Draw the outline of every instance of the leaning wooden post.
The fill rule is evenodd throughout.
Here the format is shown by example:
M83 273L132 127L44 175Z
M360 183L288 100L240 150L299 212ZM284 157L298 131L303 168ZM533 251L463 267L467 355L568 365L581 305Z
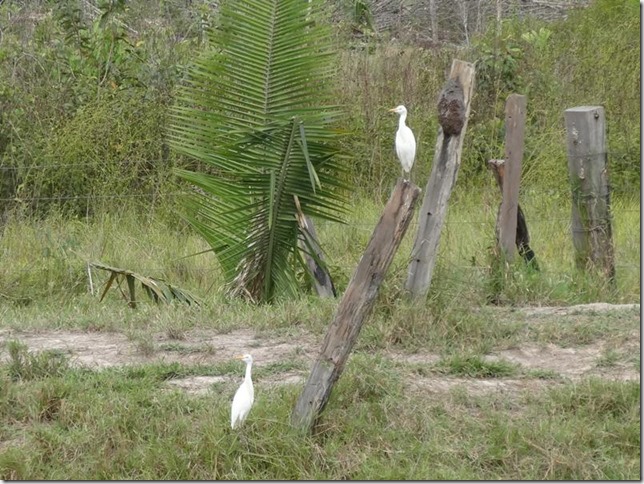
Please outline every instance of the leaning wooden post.
M313 221L310 216L305 216L304 219L303 231L305 239L304 243L306 264L311 275L314 288L316 292L320 297L327 298L336 297L336 292L332 279L326 265L324 265L324 256L321 248L318 242L317 233Z
M461 152L469 115L474 85L475 65L454 59L447 83L441 94L438 107L440 127L436 143L431 174L426 186L422 207L419 213L419 225L412 251L405 288L415 299L425 297L429 290L440 238L440 234L446 215L448 201L455 183L461 160Z
M578 268L583 269L597 267L613 282L615 274L610 209L610 199L607 170L606 133L604 108L600 106L582 106L568 109L564 113L567 135L567 144L568 164L572 193L572 231L573 241L576 252L575 260Z
M335 297L336 293L334 285L329 272L324 262L324 258L322 250L318 243L318 239L314 223L312 218L303 214L298 196L294 194L294 200L296 208L296 217L302 236L299 241L299 245L304 254L305 260L314 290L321 297Z
M498 242L504 258L509 262L513 260L515 250L517 223L518 201L523 152L527 101L525 96L517 94L511 94L506 101L505 114L505 126L506 130L505 145L505 165L502 189L503 193L498 223Z
M320 352L302 392L297 400L292 416L292 425L309 431L326 404L335 383L341 375L348 357L362 326L372 309L380 286L409 225L413 217L414 208L421 189L410 182L399 179L346 290L327 333Z

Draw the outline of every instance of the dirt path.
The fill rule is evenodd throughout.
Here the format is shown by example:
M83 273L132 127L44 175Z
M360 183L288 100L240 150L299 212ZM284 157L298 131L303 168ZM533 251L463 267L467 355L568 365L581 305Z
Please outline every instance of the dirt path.
M194 330L181 335L180 339L170 337L164 333L158 333L144 338L130 337L122 333L66 331L22 331L0 330L0 343L12 340L19 340L28 346L31 351L60 350L69 354L73 364L96 368L158 362L180 362L186 364L213 364L231 361L234 356L247 351L252 352L258 368L285 361L297 363L308 370L276 372L260 381L256 385L295 384L303 382L322 341L322 337L306 334L294 340L288 337L261 337L251 330L238 330L223 334L205 330ZM587 345L563 348L553 344L541 345L526 343L515 348L496 351L485 356L486 360L502 360L521 365L522 370L539 370L559 377L553 380L535 378L464 378L440 375L420 376L415 374L409 381L410 390L430 393L444 393L460 385L475 394L498 392L514 394L523 390L551 385L557 381L574 380L592 375L615 380L639 380L640 373L634 364L622 361L617 357L607 365L598 364L606 348L604 342L597 341ZM522 312L527 318L538 318L621 309L615 306L594 304L562 308L525 308ZM170 381L167 384L192 393L205 393L215 383L234 383L238 377L226 376L194 376ZM403 364L430 366L440 360L440 356L429 352L410 354L393 351L383 351L383 356ZM639 351L640 331L633 331L625 344L631 352ZM0 360L8 358L6 347L3 343L0 352ZM640 305L624 305L631 310Z

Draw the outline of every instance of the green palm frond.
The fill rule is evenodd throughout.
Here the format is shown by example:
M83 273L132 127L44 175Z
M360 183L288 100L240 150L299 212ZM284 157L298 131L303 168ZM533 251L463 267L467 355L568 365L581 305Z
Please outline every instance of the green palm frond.
M169 283L161 279L143 275L127 269L118 268L98 262L93 262L89 265L109 272L110 276L105 285L100 298L100 302L104 299L108 291L115 281L121 292L125 297L129 299L128 305L135 309L137 302L135 295L135 282L138 281L143 289L149 297L157 303L162 301L168 303L175 301L183 302L189 305L200 305L198 299L187 291ZM128 295L121 289L120 284L123 281L127 281Z
M208 173L180 170L178 176L199 188L187 201L187 218L213 248L225 273L231 294L242 295L257 301L270 300L278 294L293 294L297 289L294 264L302 259L296 255L300 230L297 222L294 196L298 197L304 214L340 222L344 207L346 188L342 180L342 169L333 142L337 135L332 128L339 111L330 101L328 87L334 75L330 32L321 16L322 1L284 0L230 0L221 6L219 26L209 33L210 49L195 62L174 111L170 135L172 148L209 166Z

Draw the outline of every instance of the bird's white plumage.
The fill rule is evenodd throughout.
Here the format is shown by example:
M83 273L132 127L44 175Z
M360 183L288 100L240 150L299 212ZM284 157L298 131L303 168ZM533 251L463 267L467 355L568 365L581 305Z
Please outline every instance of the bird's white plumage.
M412 130L405 124L407 113L405 106L401 105L389 110L399 115L399 125L395 140L396 153L401 164L405 178L408 176L414 163L416 151L416 141Z
M251 355L246 354L238 358L243 360L246 364L245 376L244 380L236 392L233 401L231 409L231 427L234 429L243 423L249 413L254 401L254 391L251 374L253 359Z

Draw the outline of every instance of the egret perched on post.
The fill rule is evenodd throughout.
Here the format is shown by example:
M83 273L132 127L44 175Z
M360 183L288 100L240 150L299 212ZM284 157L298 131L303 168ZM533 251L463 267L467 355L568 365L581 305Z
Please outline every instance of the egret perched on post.
M254 402L254 390L251 375L251 371L253 360L252 356L249 353L235 358L243 360L246 364L245 376L244 380L236 392L233 401L231 409L231 425L232 429L244 422Z
M413 132L405 123L407 115L407 110L404 105L400 105L395 108L388 110L399 115L399 127L396 136L395 142L396 152L402 167L404 179L409 179L408 176L409 175L414 162L416 151L416 141Z

